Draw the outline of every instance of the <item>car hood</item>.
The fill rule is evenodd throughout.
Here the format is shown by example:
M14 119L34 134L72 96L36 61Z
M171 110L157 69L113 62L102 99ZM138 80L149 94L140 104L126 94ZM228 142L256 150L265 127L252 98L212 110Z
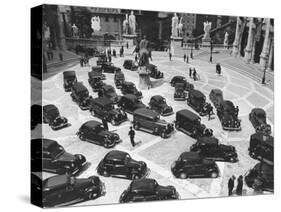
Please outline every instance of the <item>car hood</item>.
M75 155L71 154L67 152L64 152L58 159L61 161L70 162L74 162L76 159Z
M132 167L137 168L142 167L144 164L142 162L134 160L135 159L132 159L127 163L128 167Z
M95 186L99 186L100 183L98 182L93 182L91 179L87 178L77 178L76 181L76 186L81 188L82 187L86 188L89 187Z
M103 130L98 133L100 136L111 136L115 134L109 131Z
M161 195L173 195L171 194L175 193L175 188L172 186L160 186L159 184L158 189L158 194Z
M235 152L235 150L234 146L230 145L228 145L220 144L221 151L222 150L226 152Z

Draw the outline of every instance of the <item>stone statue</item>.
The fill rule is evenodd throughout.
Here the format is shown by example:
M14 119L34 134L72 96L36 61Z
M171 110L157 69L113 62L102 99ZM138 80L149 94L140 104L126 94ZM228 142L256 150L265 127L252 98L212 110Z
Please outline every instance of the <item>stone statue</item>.
M182 37L183 35L183 27L182 18L181 16L180 21L178 25L178 37Z
M94 33L95 32L99 32L101 28L100 25L100 20L99 16L95 16L91 18L91 27Z
M148 45L148 41L146 40L146 36L144 36L144 37L141 41L139 47L140 45L140 53L139 66L143 66L149 64L149 56Z
M210 38L210 31L212 23L213 22L209 22L208 21L204 22L204 30L205 34L204 35L203 40L209 40Z
M227 47L228 45L228 39L229 35L228 32L226 32L224 38L224 47Z
M125 34L129 34L129 27L128 14L125 15L125 20L123 22L123 33Z
M136 19L133 11L131 11L131 13L129 17L129 23L130 33L131 35L135 35L136 33L135 34L136 26Z
M176 13L174 13L174 16L172 18L172 35L170 36L174 37L178 37L178 17Z
M78 35L78 28L74 23L72 26L72 35L73 37L77 37Z
M45 22L43 26L43 31L44 39L47 41L51 40L50 39L50 29L46 22Z

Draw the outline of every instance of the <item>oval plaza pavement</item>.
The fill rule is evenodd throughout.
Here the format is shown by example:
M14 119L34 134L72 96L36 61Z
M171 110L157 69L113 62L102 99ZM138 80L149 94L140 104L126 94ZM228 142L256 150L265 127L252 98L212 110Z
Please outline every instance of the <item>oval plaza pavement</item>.
M184 63L182 58L173 58L171 62L167 57L154 56L152 63L157 66L160 71L164 72L164 80L152 80L154 87L149 90L142 90L144 98L142 99L143 103L148 104L150 97L157 94L165 97L168 104L172 106L174 111L185 109L193 110L185 102L177 102L173 100L174 88L169 83L172 77L176 75L181 75L186 77L188 81L194 84L195 88L203 92L209 101L208 97L211 89L216 88L223 90L224 98L233 101L234 105L238 105L240 110L238 115L241 120L242 131L238 132L227 132L222 130L218 117L209 121L207 117L202 117L202 122L208 127L214 129L214 136L218 138L222 143L231 144L237 149L239 162L235 163L231 163L217 162L220 169L221 175L218 179L194 179L182 180L174 178L170 170L171 163L184 151L188 151L190 146L196 141L192 138L178 131L169 138L165 139L140 131L136 131L136 142L141 141L141 144L132 149L128 135L129 128L131 125L129 121L123 123L119 126L113 126L109 123L109 130L114 131L119 134L123 142L117 145L114 149L125 151L129 153L135 159L145 161L151 170L149 177L156 179L160 184L167 185L169 184L175 186L182 199L187 198L214 197L227 195L227 181L232 174L238 176L244 174L258 162L248 156L249 136L254 133L254 129L248 118L249 113L253 107L260 107L266 110L268 119L268 123L274 126L273 91L257 83L251 79L226 67L222 66L222 76L218 76L215 72L215 65L201 60L191 60L189 64ZM87 160L90 164L89 168L80 175L80 177L87 177L91 175L97 175L96 169L97 165L104 156L109 150L103 147L80 141L76 134L79 128L85 121L92 120L100 120L90 115L89 111L83 111L71 100L70 93L66 93L63 88L63 80L61 72L43 81L43 105L48 104L54 104L59 108L61 115L67 117L71 126L58 131L52 131L48 125L42 125L43 129L43 137L53 139L59 142L68 151L72 153L80 153L86 156ZM118 203L119 198L121 193L127 188L131 181L123 179L99 177L105 184L107 194L95 200L82 203L77 205L82 205ZM78 65L61 71L70 70L75 70L78 80L83 82L93 97L97 97L97 93L94 93L88 83L88 71L90 71L90 67L81 67ZM130 60L133 56L121 57L113 58L114 65L121 68L125 75L126 80L134 82L138 86L139 79L137 72L126 70L122 67L124 59L129 58ZM195 67L200 76L200 80L195 82L188 77L188 67ZM106 74L107 78L105 82L114 86L113 74ZM175 121L175 114L162 118L170 122ZM244 185L244 194L253 194L253 190ZM37 130L32 132L32 137L35 138L39 136ZM90 65L96 65L96 58L90 59ZM44 174L44 178L52 175L50 174ZM117 93L121 95L120 90L116 89ZM131 121L133 116L128 115Z

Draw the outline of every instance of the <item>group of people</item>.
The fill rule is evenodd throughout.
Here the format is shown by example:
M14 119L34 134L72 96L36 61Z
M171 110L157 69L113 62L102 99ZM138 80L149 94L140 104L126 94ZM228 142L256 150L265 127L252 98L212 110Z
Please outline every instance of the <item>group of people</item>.
M89 66L89 57L90 56L86 55L80 58L80 65L81 67L88 66Z
M200 79L199 74L197 74L197 72L195 68L193 67L192 69L190 66L189 71L189 77L193 79L195 81Z
M237 180L236 192L236 196L237 195L241 196L242 195L243 187L243 177L244 176L240 175ZM231 196L233 195L233 191L235 184L235 180L236 178L233 174L232 177L231 176L228 182L228 195Z

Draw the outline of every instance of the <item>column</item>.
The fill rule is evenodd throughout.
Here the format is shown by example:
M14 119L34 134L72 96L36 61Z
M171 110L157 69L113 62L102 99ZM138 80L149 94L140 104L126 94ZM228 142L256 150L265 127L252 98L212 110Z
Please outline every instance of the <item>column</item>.
M269 57L268 62L267 70L265 71L273 71L271 68L273 60L274 52L274 46L273 42L274 42L272 37L271 41Z
M245 51L245 55L244 60L245 58L246 63L249 63L251 59L252 52L253 36L253 19L255 18L251 17L250 19L249 26L249 30L248 34L247 45Z
M57 12L57 18L59 30L59 35L58 39L59 43L59 46L61 50L65 50L66 48L66 44L64 32L64 27L62 13L61 14L60 10L58 5Z
M270 37L270 18L266 18L265 20L266 28L264 41L263 46L262 52L260 56L260 64L262 69L264 69L266 66L268 61L269 51L270 44L270 40L269 35Z
M157 23L159 23L159 25L158 38L160 40L162 40L162 21L161 20Z
M239 33L240 19L238 15L237 20L236 27L235 38L235 39L233 43L232 55L235 56L237 56L239 50L238 45L239 47L239 36L240 38Z

